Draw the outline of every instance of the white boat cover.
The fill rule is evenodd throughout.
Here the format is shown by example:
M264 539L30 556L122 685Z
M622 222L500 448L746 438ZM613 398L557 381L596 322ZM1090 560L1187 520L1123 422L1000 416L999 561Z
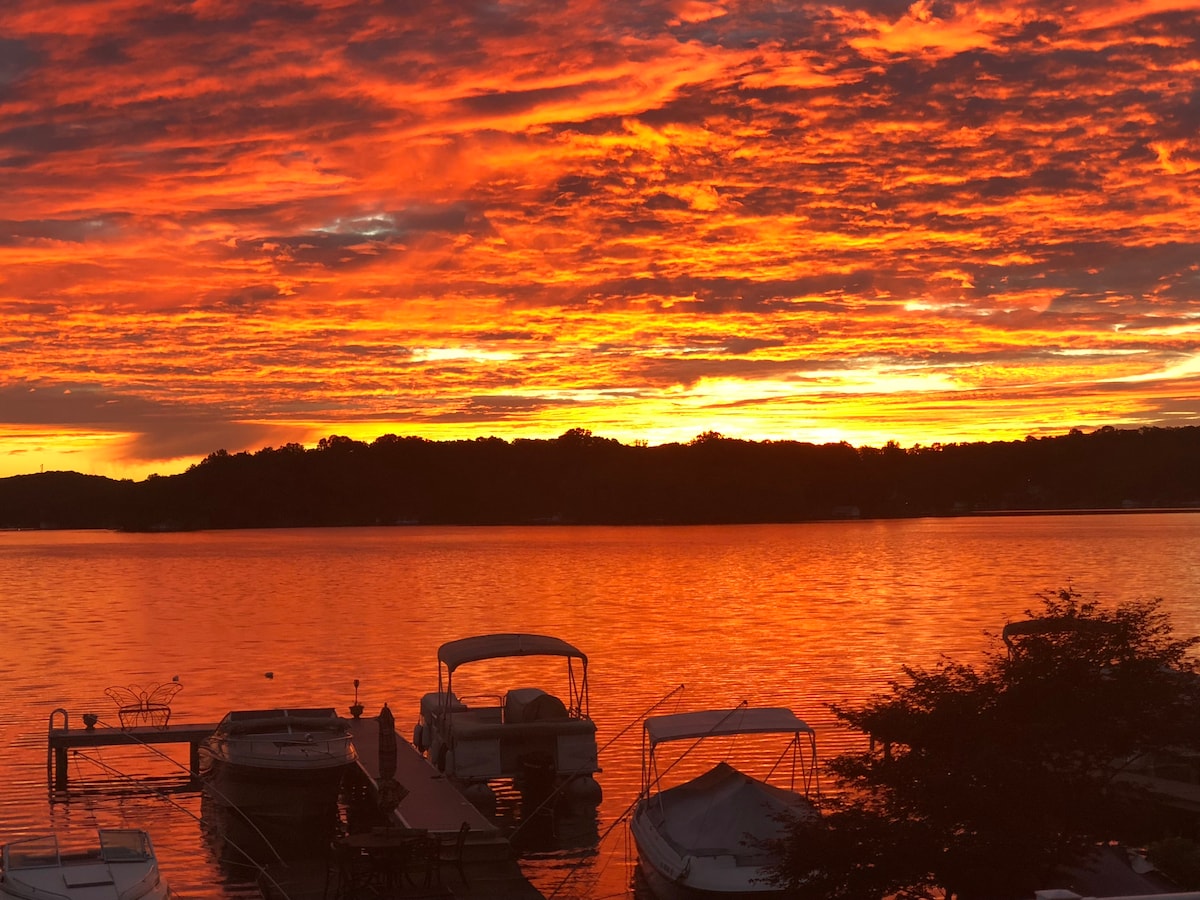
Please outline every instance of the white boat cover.
M705 773L683 784L665 790L644 802L651 818L659 822L660 833L670 841L682 855L705 856L731 855L737 858L740 865L760 864L768 853L754 842L779 837L785 833L784 816L817 817L817 812L812 803L801 794L763 782L721 762Z
M707 710L650 717L646 719L644 726L651 748L661 742L739 734L768 733L812 733L813 729L786 707L740 707L726 710Z
M531 655L558 656L581 659L586 665L587 656L568 642L555 637L536 634L514 633L495 633L469 637L445 643L438 649L438 659L451 672L463 664L487 659Z

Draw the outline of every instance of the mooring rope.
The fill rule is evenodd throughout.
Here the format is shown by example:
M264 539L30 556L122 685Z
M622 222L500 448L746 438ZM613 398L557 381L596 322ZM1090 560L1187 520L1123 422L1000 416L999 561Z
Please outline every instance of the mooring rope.
M685 684L679 684L648 708L622 729L603 746L605 750L625 734L635 725L642 722L655 710L685 688ZM573 879L581 870L587 858L574 862L566 874L546 900L553 900L567 883ZM640 798L640 791L639 796L631 803L625 809L598 838L598 845L603 843L616 827L626 819Z
M235 842L226 837L226 841L252 864L258 871L259 875L267 879L285 900L290 900L289 895L265 867L255 861L249 853ZM90 762L111 774L135 784L140 784L137 779L102 761L76 749L74 755ZM186 814L201 824L202 818L186 807L178 803L158 789L151 788L148 792ZM282 865L287 866L286 862L270 842L255 825L247 820L271 850Z

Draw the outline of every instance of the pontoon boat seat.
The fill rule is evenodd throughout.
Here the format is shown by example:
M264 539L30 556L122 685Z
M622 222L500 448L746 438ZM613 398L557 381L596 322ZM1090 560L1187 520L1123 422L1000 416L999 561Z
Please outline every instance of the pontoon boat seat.
M538 688L521 688L508 691L505 696L504 707L504 721L510 724L565 720L569 718L566 708L561 699Z
M423 716L428 721L447 710L456 712L466 710L467 706L452 692L444 693L435 691L424 694L420 702L420 709Z

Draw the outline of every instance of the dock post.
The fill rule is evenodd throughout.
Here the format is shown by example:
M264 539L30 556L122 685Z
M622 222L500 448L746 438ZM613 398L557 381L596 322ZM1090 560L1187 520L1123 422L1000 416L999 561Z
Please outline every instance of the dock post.
M68 786L68 772L67 747L59 745L54 748L54 784L55 790L62 791L66 791Z
M52 783L55 790L63 791L67 790L67 754L65 745L54 743L54 733L57 719L61 716L61 727L65 732L69 727L69 714L65 708L60 707L55 709L50 713L48 727L47 766L47 776L48 782Z
M68 753L79 748L147 746L158 744L186 744L189 749L189 775L193 784L198 781L201 770L201 745L215 732L216 724L137 726L122 728L110 727L94 728L91 715L85 715L86 728L69 729L64 710L56 710L49 727L46 761L47 789L67 793L69 780Z

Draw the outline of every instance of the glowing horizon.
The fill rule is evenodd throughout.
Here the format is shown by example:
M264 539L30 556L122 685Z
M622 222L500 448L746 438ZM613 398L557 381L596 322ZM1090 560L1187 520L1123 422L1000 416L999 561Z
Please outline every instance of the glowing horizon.
M1091 9L1030 3L852 0L832 5L670 0L625 4L442 3L302 2L150 4L147 0L14 0L0 13L0 476L56 469L134 478L180 471L219 448L234 452L328 437L550 438L577 427L624 442L686 441L709 430L740 438L905 446L1063 434L1073 428L1200 425L1200 213L1200 3L1125 0Z

